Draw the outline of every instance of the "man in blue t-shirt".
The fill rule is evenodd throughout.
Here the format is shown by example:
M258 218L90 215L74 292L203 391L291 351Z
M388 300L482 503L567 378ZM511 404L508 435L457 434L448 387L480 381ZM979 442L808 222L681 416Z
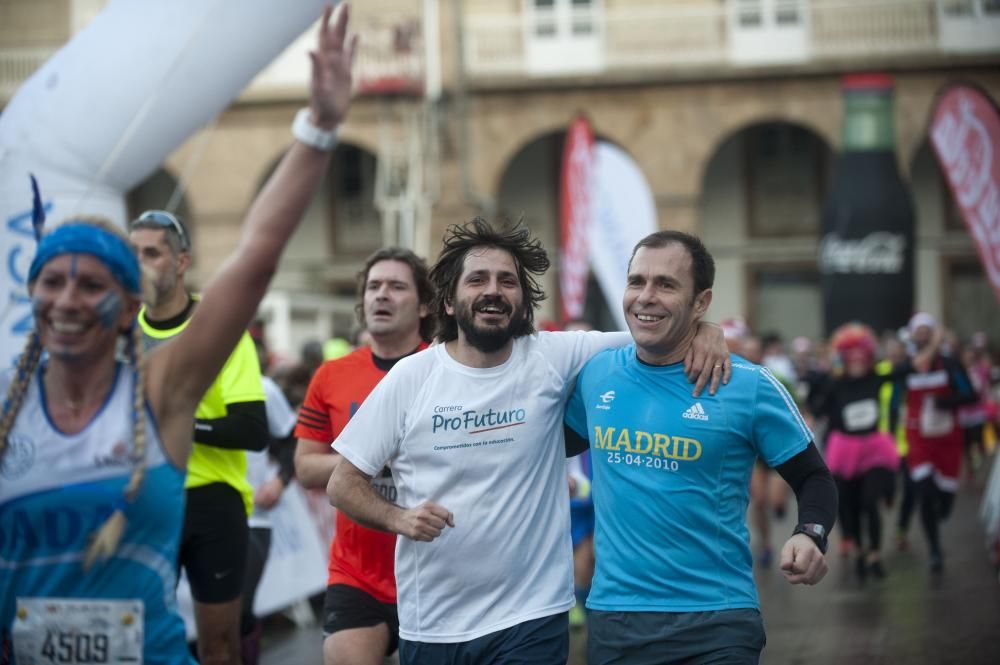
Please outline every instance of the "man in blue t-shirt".
M760 457L789 483L798 498L799 524L781 551L781 568L790 584L817 584L826 573L826 536L835 521L837 498L835 485L791 396L767 369L735 356L729 387L714 396L692 398L682 362L698 323L711 303L715 263L699 239L684 233L665 231L651 234L637 244L630 262L623 308L635 344L599 353L582 370L566 413L567 436L591 451L594 480L596 571L589 599L588 655L591 665L690 662L756 663L766 640L754 581L746 518L749 480L756 457Z

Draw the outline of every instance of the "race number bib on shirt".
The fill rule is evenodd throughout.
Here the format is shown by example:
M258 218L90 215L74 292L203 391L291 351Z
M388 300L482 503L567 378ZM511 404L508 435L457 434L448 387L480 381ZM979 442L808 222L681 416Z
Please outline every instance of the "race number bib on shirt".
M869 429L875 426L878 420L878 405L875 399L868 399L854 402L845 406L842 413L842 417L847 431L851 432L865 429Z
M144 606L142 600L105 600L45 598L18 598L16 614L12 634L16 662L20 665L141 665L143 661L143 622Z
M927 437L938 437L947 435L953 430L955 422L953 413L949 410L940 409L936 407L933 397L927 395L924 400L920 415L920 435Z
M389 467L384 467L382 471L379 475L372 478L371 483L372 487L388 502L395 503L397 499L397 490Z

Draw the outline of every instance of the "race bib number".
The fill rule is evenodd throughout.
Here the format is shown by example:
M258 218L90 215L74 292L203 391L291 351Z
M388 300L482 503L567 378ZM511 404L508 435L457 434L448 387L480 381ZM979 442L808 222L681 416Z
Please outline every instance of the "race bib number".
M866 429L870 429L876 425L878 420L878 405L875 399L867 399L848 404L844 408L842 412L845 428L850 432Z
M372 478L371 485L383 498L391 503L395 503L398 495L394 480L389 467L384 467L380 474Z
M920 435L927 437L938 437L947 435L953 430L955 422L953 413L949 410L945 410L936 408L933 398L927 395L924 400L920 415Z
M141 665L143 661L143 622L144 606L142 600L106 600L43 598L18 598L16 614L12 632L13 644L16 661L19 665L88 665L97 664L120 665Z

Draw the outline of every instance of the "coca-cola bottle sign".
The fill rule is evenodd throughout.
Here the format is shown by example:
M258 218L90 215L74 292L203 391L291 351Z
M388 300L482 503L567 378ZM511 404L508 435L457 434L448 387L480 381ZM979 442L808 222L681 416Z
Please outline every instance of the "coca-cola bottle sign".
M884 232L873 233L858 239L844 239L833 233L825 234L820 245L820 268L822 273L891 274L900 274L904 268L907 239L903 234Z
M895 329L905 324L913 310L913 262L914 214L910 195L898 172L893 123L892 79L881 75L865 75L844 78L845 106L843 147L835 162L832 183L823 210L823 229L818 256L824 300L825 328L829 332L845 322L862 321L878 331Z

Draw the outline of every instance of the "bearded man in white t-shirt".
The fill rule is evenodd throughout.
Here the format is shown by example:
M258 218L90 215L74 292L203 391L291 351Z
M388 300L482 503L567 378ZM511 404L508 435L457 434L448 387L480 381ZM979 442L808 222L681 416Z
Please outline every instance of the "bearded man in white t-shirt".
M448 230L441 256L429 275L435 286L439 345L400 360L365 401L332 446L343 456L327 488L332 504L360 524L398 534L396 557L401 664L483 662L564 665L568 656L568 611L575 602L562 418L572 382L586 361L601 350L630 343L630 334L590 332L535 333L534 310L545 296L536 279L550 267L545 250L523 225L496 227L479 218ZM700 328L694 349L686 360L696 393L711 379L711 393L730 369L722 331L712 325ZM399 492L395 503L388 502L371 485L371 478L389 463Z

